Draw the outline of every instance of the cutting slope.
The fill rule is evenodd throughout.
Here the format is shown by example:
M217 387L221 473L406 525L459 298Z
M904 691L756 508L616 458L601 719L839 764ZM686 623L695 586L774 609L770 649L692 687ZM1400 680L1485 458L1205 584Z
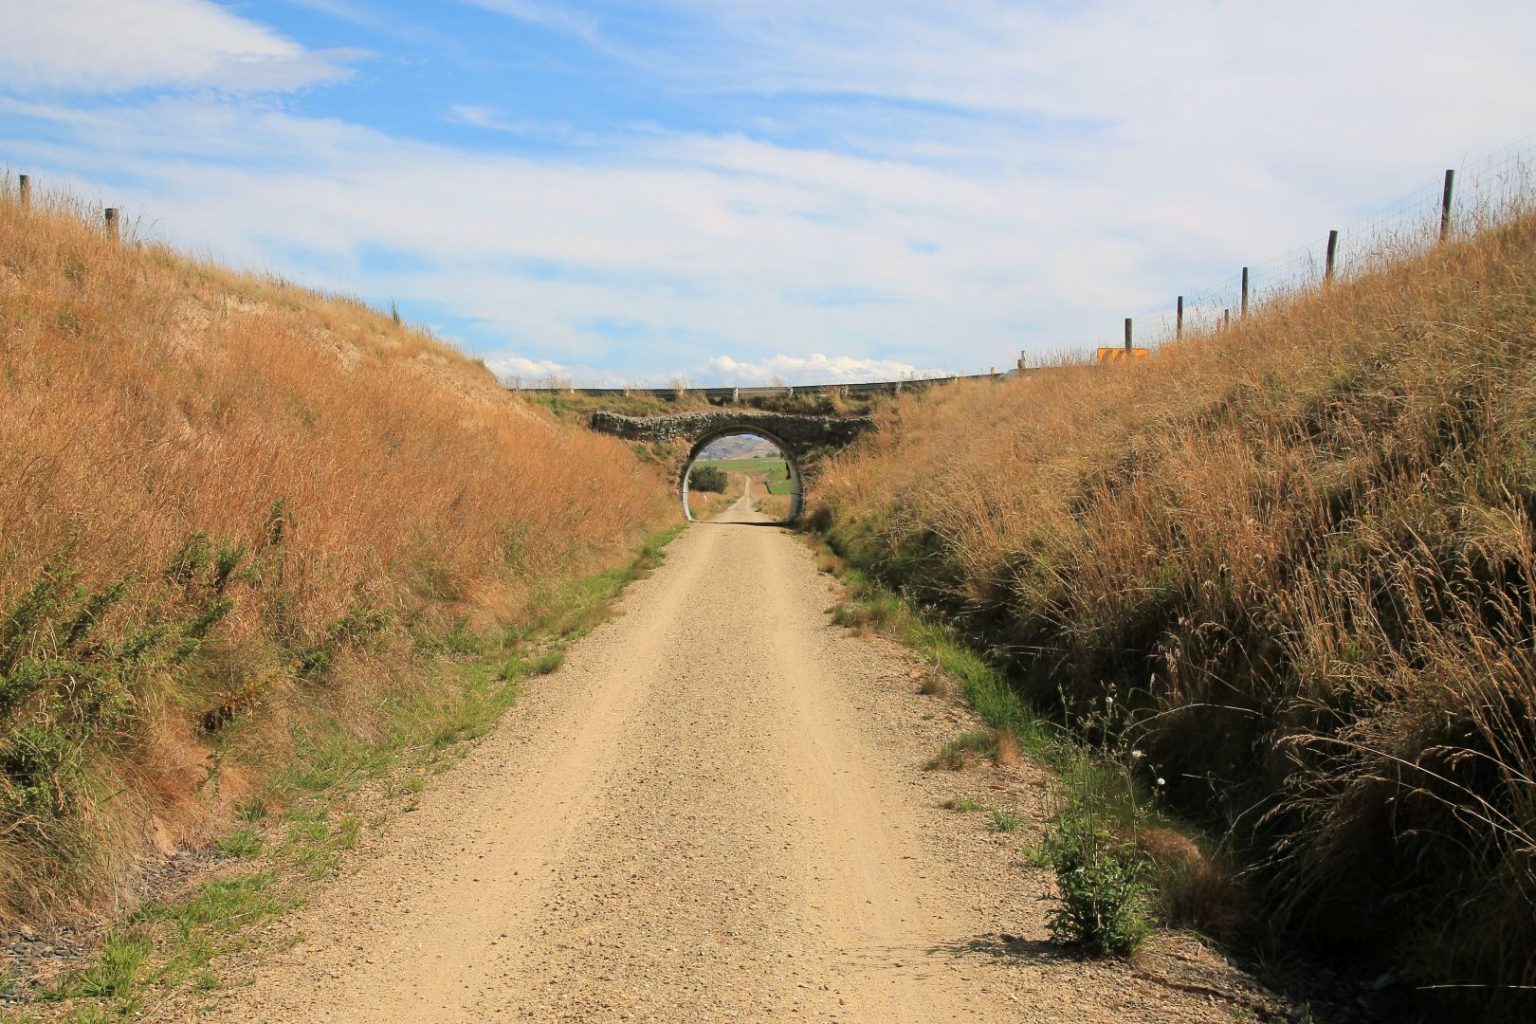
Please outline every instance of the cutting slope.
M375 731L405 670L422 679L421 652L442 647L436 638L523 619L531 599L559 578L616 564L636 537L675 517L667 485L620 443L563 424L507 395L483 366L355 301L319 295L270 278L238 275L157 247L111 241L63 200L38 198L31 209L0 199L0 787L0 922L23 915L35 924L62 907L115 907L143 849L195 844L257 791L268 768L289 759L297 734L312 726Z
M961 617L1031 696L1089 718L1111 696L1140 720L1122 738L1146 754L1136 768L1185 810L1230 833L1228 842L1262 865L1266 898L1252 902L1257 933L1283 920L1374 970L1440 982L1444 1018L1464 1016L1466 1000L1536 986L1536 528L1536 218L1522 215L1470 238L1409 255L1361 277L1270 303L1228 330L1167 346L1132 369L1065 368L998 385L946 388L901 404L817 481L818 520L857 564ZM1508 1016L1532 1019L1528 999Z

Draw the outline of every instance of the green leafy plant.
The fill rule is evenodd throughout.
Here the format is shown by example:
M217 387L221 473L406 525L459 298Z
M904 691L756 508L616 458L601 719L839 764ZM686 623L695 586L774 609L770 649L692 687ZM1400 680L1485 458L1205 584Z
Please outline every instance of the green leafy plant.
M727 474L718 468L700 463L695 463L690 471L689 480L689 489L696 490L723 493L728 485Z
M1084 815L1058 821L1043 845L1057 876L1060 903L1049 915L1048 928L1055 942L1077 947L1095 956L1131 955L1146 937L1148 927L1144 909L1146 890L1144 864L1135 847L1113 836L1107 828Z

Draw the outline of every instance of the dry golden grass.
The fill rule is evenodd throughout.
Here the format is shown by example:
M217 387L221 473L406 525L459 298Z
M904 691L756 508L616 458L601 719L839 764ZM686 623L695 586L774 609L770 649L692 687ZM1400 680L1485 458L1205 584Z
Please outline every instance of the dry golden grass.
M609 567L626 558L637 538L676 517L668 484L617 441L572 428L504 392L481 364L360 304L186 258L159 246L111 242L66 200L35 195L31 210L0 200L0 684L0 920L62 906L107 906L139 849L195 842L287 754L291 728L319 715L367 729L411 656L412 639L519 621L553 581ZM270 725L223 741L224 725L249 713Z
M757 511L773 519L781 521L787 521L793 505L793 499L791 495L766 493L766 486L760 479L754 482L754 503Z
M999 766L1010 767L1019 767L1022 763L1022 756L1017 735L1009 730L998 730L996 734L996 748L994 759Z
M853 563L952 611L1001 650L1019 684L1040 702L1083 710L1111 684L1139 710L1136 737L1182 807L1228 829L1268 895L1258 906L1321 940L1493 997L1536 982L1536 370L1536 218L1518 215L1471 238L1409 257L1328 289L1274 302L1229 330L1167 347L1129 368L1067 367L1002 384L955 385L902 401L883 414L882 428L828 465L814 494L814 519Z
M740 496L741 492L739 484L730 487L724 492L717 492L690 490L688 499L690 512L696 521L703 521L715 518L734 503Z

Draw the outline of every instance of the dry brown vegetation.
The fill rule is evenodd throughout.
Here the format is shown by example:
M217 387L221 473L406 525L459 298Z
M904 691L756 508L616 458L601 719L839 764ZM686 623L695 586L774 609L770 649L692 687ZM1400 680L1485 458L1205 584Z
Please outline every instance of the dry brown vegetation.
M733 476L730 486L724 492L714 492L698 490L690 490L688 500L690 513L696 521L703 521L713 519L730 506L741 496L740 480Z
M1168 346L1134 368L1067 367L1003 384L957 385L903 401L884 413L881 429L829 464L814 495L816 521L851 562L955 616L1037 703L1081 714L1112 691L1136 710L1128 729L1179 807L1218 827L1251 867L1258 916L1415 981L1471 986L1432 993L1518 1017L1532 1004L1514 985L1536 985L1536 297L1536 218L1524 215L1329 288L1275 301L1227 331Z
M774 519L782 521L788 519L793 503L793 495L768 493L766 480L760 479L754 483L754 500L757 511Z
M504 392L482 365L362 304L186 258L160 246L112 242L68 200L35 196L31 209L0 199L0 880L0 921L115 905L141 850L203 843L321 723L360 733L382 729L433 653L465 647L477 631L529 622L557 583L625 562L641 538L676 518L669 484L619 442L576 429Z

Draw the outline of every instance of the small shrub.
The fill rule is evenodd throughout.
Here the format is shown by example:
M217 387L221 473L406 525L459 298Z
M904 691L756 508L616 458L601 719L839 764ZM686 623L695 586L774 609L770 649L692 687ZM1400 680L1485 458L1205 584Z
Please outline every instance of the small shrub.
M727 474L719 468L699 463L695 463L690 472L689 479L689 489L694 490L705 491L717 493L724 493L728 485Z
M984 809L984 805L969 797L962 796L948 800L943 805L945 809L965 813L977 812Z
M833 609L832 616L834 623L853 630L889 631L902 621L904 610L900 598L887 592L858 587L850 587L851 599L840 604Z
M1059 905L1049 916L1048 927L1054 941L1079 948L1095 956L1127 956L1135 951L1146 936L1144 864L1134 848L1119 840L1090 818L1059 818L1046 838L1045 850L1056 873L1059 891Z

